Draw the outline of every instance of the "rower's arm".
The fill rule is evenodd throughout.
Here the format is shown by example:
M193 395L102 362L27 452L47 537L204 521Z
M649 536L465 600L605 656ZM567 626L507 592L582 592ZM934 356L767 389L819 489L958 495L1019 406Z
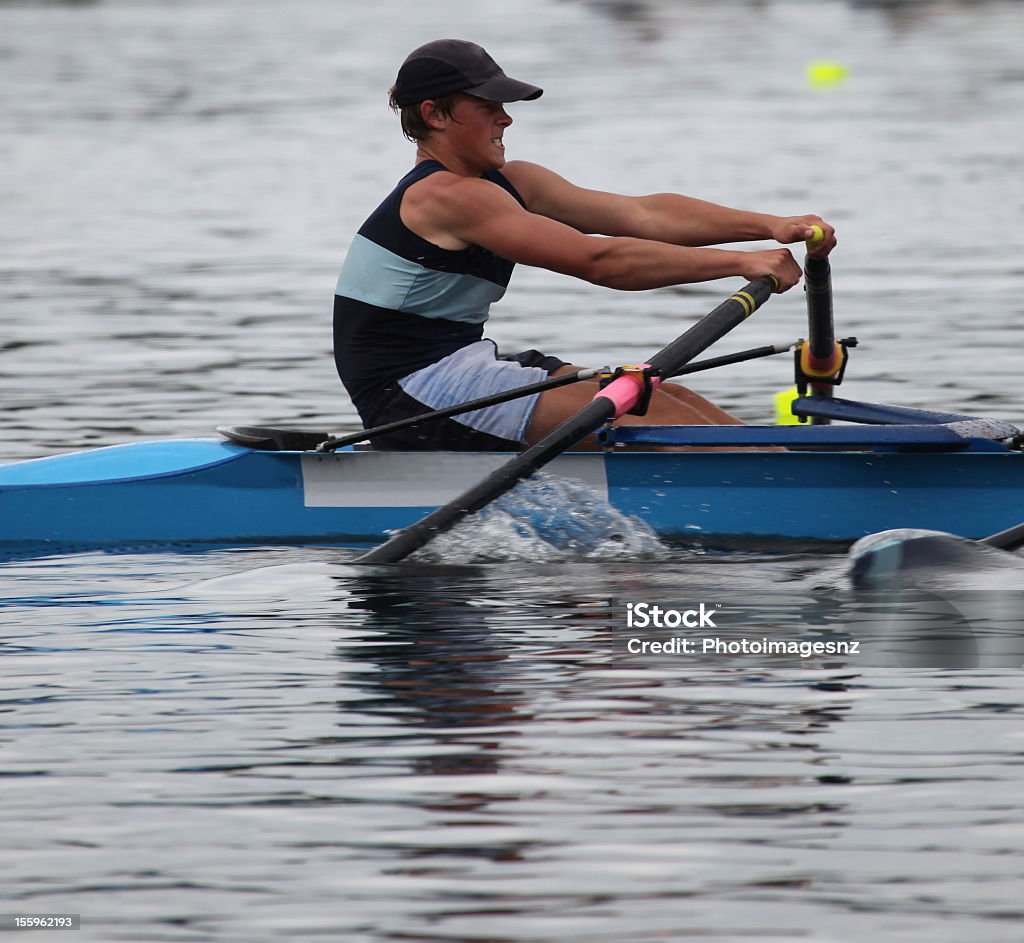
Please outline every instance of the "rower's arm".
M735 209L680 194L662 193L634 197L580 188L540 165L517 161L508 163L503 171L522 194L532 212L560 221L582 232L634 237L686 246L705 246L723 243L770 239L786 245L809 238L811 225L821 226L826 239L814 250L815 254L827 254L835 245L834 229L814 214L784 217Z
M507 259L578 277L602 286L626 290L641 290L739 275L749 280L772 275L784 291L798 282L801 270L786 248L754 252L677 246L664 242L626 236L605 237L585 234L563 222L525 210L508 192L486 180L436 174L409 188L403 201L402 215L416 232L437 242L435 233L443 233L463 243L482 246Z

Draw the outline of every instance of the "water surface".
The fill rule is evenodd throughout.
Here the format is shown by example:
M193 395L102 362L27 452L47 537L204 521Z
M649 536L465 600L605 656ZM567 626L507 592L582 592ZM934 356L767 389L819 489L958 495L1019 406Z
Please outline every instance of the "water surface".
M741 609L757 632L803 640L856 637L866 644L890 630L891 603L852 590L837 549L768 547L721 554L699 546L558 555L502 528L388 574L354 571L344 550L260 547L191 554L79 554L1 563L3 911L82 913L81 940L612 941L1011 941L1020 939L1022 701L1012 619L968 611L974 654L945 665L923 657L760 658L626 659L614 647L628 601ZM482 41L509 70L546 87L542 100L514 107L507 154L545 162L579 184L636 193L672 189L767 212L817 212L836 223L842 243L833 258L839 331L862 339L843 389L849 396L1022 419L1019 362L1024 194L1018 143L1024 92L1019 46L1024 10L1016 3L594 3L527 0L514 15L455 0L434 11L400 0L359 8L318 0L280 2L2 4L0 8L0 289L6 460L155 437L209 435L217 423L289 422L352 429L356 418L332 371L329 298L351 234L413 158L384 102L398 62L423 40L452 34ZM582 363L631 362L659 348L736 286L731 283L625 295L522 269L494 314L492 335L510 350L534 346ZM770 419L773 393L789 384L789 362L780 358L703 375L694 386L751 422ZM805 331L799 291L771 301L720 350L794 339ZM1012 567L994 583L935 574L928 591L1013 591L1020 582ZM817 58L844 62L850 78L829 90L808 87L804 66Z

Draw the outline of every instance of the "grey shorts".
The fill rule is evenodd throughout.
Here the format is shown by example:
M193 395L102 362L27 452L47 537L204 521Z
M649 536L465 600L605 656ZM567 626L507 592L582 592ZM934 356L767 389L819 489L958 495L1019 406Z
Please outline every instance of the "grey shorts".
M487 339L467 345L439 361L398 380L381 399L372 417L363 417L367 425L380 425L539 382L564 365L565 361L530 350L499 358L495 344ZM406 430L374 438L373 447L379 449L431 449L477 451L519 451L524 443L526 431L539 394L533 393L504 403L452 417L428 421Z

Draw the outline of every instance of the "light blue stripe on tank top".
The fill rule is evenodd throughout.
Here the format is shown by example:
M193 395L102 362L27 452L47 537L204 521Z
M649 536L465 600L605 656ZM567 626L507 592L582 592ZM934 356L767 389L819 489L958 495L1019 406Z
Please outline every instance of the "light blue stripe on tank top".
M357 234L348 251L337 283L336 294L379 307L430 318L441 318L479 325L487 320L490 304L501 299L506 291L502 286L473 275L436 271L404 258Z

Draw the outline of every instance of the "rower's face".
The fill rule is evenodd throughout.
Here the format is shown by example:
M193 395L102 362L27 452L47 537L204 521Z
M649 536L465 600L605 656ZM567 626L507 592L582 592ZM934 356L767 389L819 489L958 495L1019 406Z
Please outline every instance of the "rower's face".
M489 101L465 94L456 104L447 131L449 142L467 162L479 166L479 170L500 169L505 163L503 133L512 121L501 103Z

